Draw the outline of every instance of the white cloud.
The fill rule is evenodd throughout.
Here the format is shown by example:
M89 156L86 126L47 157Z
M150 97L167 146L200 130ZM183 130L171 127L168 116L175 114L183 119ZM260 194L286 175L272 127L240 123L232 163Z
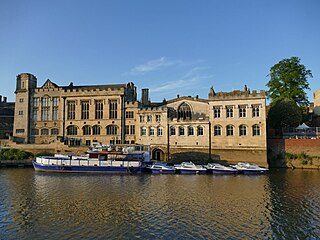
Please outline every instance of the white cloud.
M162 57L158 59L151 60L143 64L137 66L132 69L131 69L130 73L133 74L143 74L149 72L155 71L161 68L168 67L181 64L181 61L173 60L168 60L167 58L163 57Z

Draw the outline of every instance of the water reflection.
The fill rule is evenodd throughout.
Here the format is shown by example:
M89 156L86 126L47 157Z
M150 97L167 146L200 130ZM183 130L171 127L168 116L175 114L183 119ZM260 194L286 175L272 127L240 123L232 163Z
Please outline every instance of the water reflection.
M319 201L319 174L315 172L300 171L276 172L268 175L256 176L169 175L151 175L58 174L35 173L32 169L1 169L0 174L0 215L0 236L7 236L3 239L39 239L45 237L52 239L93 238L126 239L130 238L185 239L219 239L223 238L236 239L289 239L294 238L303 239L319 236L319 218L317 212Z

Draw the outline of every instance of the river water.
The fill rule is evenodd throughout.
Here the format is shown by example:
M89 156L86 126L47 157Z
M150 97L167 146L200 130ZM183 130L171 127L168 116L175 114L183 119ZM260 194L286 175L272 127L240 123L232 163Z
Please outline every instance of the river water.
M316 170L273 170L268 175L250 176L241 175L233 176L191 175L163 175L141 174L132 175L98 174L39 173L31 169L9 169L1 168L0 173L0 239L190 239L320 239L320 172Z

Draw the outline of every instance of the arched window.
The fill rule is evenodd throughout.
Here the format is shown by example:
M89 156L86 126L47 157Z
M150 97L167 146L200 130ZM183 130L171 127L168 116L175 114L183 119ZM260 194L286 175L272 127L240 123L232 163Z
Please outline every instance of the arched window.
M202 136L204 134L203 131L203 127L199 126L197 129L197 134L198 136Z
M259 136L260 134L260 126L257 124L256 124L252 126L252 132L253 136Z
M247 134L246 135L247 130L246 132L247 128L245 125L240 125L239 128L239 136L246 136Z
M51 135L58 135L59 133L59 129L55 128L52 128L51 131Z
M215 125L214 128L214 136L221 136L221 126L219 125Z
M67 128L67 135L77 135L77 127L73 125L69 126Z
M170 135L176 135L176 131L175 127L170 127Z
M84 125L82 129L83 131L83 135L91 135L91 127L87 125L85 127Z
M190 106L186 103L185 102L181 104L178 109L178 119L184 119L184 120L188 118L191 119L192 119L192 114Z
M193 135L194 135L194 128L190 126L188 128L188 136Z
M140 130L140 135L142 136L146 136L146 127L141 127Z
M115 125L108 125L106 129L107 135L117 135L117 131L118 127Z
M100 135L101 133L101 126L97 125L94 125L92 128L92 134L95 135Z
M234 134L234 127L231 125L227 125L226 130L226 135L229 136L233 136Z
M179 135L184 135L184 128L183 127L179 127Z

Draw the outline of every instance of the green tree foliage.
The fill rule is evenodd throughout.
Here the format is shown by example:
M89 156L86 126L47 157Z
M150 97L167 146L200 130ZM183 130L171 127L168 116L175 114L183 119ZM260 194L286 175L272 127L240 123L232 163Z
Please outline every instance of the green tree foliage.
M268 97L274 102L286 99L292 100L300 106L307 106L309 102L306 94L305 90L310 90L309 85L307 78L312 76L311 70L307 70L305 66L300 63L300 59L297 57L292 57L289 59L283 59L278 63L271 67L269 77L270 75L270 79L266 86L270 89L267 92Z
M268 113L268 122L269 126L275 129L280 129L283 127L295 127L299 125L302 119L302 114L301 110L293 100L279 100L281 101L274 102L271 106Z
M0 159L5 160L19 160L28 159L32 157L34 155L31 153L16 149L1 149L0 152Z

